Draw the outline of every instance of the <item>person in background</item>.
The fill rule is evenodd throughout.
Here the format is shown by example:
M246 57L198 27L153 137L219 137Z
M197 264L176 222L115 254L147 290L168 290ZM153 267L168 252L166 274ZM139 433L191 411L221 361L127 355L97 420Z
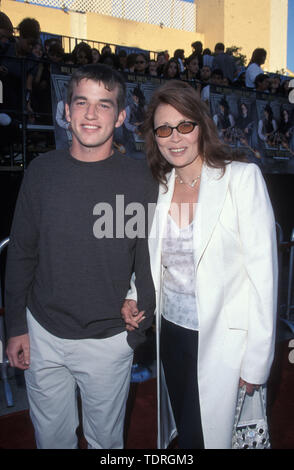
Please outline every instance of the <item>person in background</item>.
M272 94L280 94L281 80L280 76L278 75L273 76L269 77L269 92Z
M39 40L34 43L32 47L32 53L35 57L37 59L42 59L44 55L44 49L41 41Z
M0 11L0 55L2 55L6 50L9 46L10 42L13 41L13 26L11 21L9 17L4 13Z
M0 11L0 56L5 54L6 51L9 47L11 42L14 40L13 35L13 26L11 21L8 16L4 13ZM1 112L5 107L1 101L0 106L0 126L4 126L6 127L10 125L12 121L11 116L5 112ZM1 65L1 58L0 60L0 79L5 81L8 73L8 69L5 65ZM1 133L2 143L5 141L5 136ZM2 131L1 127L0 131Z
M64 58L64 50L62 46L59 42L54 42L56 43L51 44L49 48L47 53L48 61L50 65L51 69L51 73L60 73L60 67L63 62ZM76 60L75 54L72 54L75 62Z
M47 57L47 54L49 49L53 44L58 43L62 46L62 42L59 37L49 37L51 38L47 38L44 42L44 56Z
M165 79L179 79L181 78L180 71L180 67L178 62L174 57L167 62L163 71L163 73L162 77Z
M72 52L74 59L76 65L82 65L91 64L92 62L92 50L88 43L83 42L81 42L77 44Z
M61 73L61 67L64 62L64 49L59 41L55 41L50 44L47 54L47 60L40 60L38 64L36 73L29 73L27 81L28 87L31 91L29 102L28 100L29 118L31 123L43 124L48 125L52 124L51 82L51 74L57 74Z
M63 56L63 64L68 65L74 65L74 57L72 53L65 53Z
M225 47L223 43L217 43L215 46L215 55L212 66L212 69L221 69L225 78L229 80L231 84L236 76L237 70L237 66L235 60L232 56L225 52Z
M184 49L176 49L174 53L174 59L176 59L179 64L180 68L180 73L183 73L185 69L185 58Z
M32 48L35 43L40 37L40 24L35 18L24 18L18 25L19 36L11 40L0 57L0 64L1 70L7 71L2 78L4 103L3 104L6 109L14 110L10 113L18 119L22 120L23 104L23 89L25 94L25 111L31 114L31 104L32 82L33 78L36 74L38 69L38 63L32 53ZM22 59L27 59L24 63L24 71Z
M201 92L201 100L205 102L208 106L209 105L210 97L210 84L221 86L223 85L223 73L221 69L216 69L211 72L210 83L203 88Z
M166 54L163 52L159 52L157 55L157 70L158 76L162 76L164 67L167 62Z
M199 99L196 91L190 84L180 81L169 81L155 91L149 104L144 127L147 160L154 178L159 184L159 196L149 235L149 246L152 276L156 292L156 316L158 401L158 448L166 448L177 433L179 449L229 449L232 445L232 433L239 387L245 387L248 395L267 382L275 350L275 339L278 271L275 219L264 179L257 165L246 162L242 156L220 142L208 109ZM136 305L136 289L133 284L121 311L130 332L143 322L140 307Z
M197 55L192 54L186 59L185 64L186 69L182 75L180 77L184 80L199 79L200 78L199 71L199 63Z
M151 76L156 76L156 77L158 76L157 71L157 64L155 60L150 60L149 62L148 71L148 75Z
M209 66L212 70L213 59L214 61L214 56L212 56L211 51L209 48L205 48L203 52L203 66Z
M235 87L243 88L247 85L245 84L246 76L246 69L243 67L242 67L237 74L237 75L232 85Z
M148 69L148 59L145 54L141 53L136 56L136 59L134 72L141 75L141 74L145 74Z
M207 85L210 83L211 76L212 72L210 67L208 65L204 65L200 71L200 79L202 83L202 89Z
M291 80L289 79L284 79L281 84L280 91L281 96L288 98L289 96L290 91L294 88L291 86L290 88L290 84Z
M99 50L95 48L93 48L91 49L92 55L92 63L95 64L99 62L101 56Z
M196 56L198 60L199 68L201 69L203 65L203 45L201 41L196 41L191 44L192 50L193 50L192 55Z
M263 73L256 76L254 81L255 87L255 91L261 92L264 93L269 93L270 80L268 75Z
M112 53L107 53L102 54L100 59L100 63L108 66L117 70L119 70L120 64L119 58L116 54Z
M109 44L106 44L102 49L101 51L101 55L106 54L112 54L112 50Z
M123 49L121 49L118 53L117 55L119 60L119 65L118 70L119 70L123 72L127 71L127 52Z
M126 71L132 73L136 72L135 71L135 67L137 54L135 53L130 53L132 54L128 54L127 59L127 67Z
M261 67L265 62L267 54L266 50L262 48L257 48L253 51L252 56L250 62L246 70L245 79L245 83L246 87L250 88L254 88L255 87L255 83L254 82L257 75L264 73Z

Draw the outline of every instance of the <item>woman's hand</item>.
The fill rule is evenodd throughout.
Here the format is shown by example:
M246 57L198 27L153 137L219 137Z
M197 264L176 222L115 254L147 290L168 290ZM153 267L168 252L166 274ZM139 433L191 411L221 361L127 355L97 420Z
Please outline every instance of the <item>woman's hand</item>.
M124 320L126 324L126 329L129 331L133 331L139 327L139 323L143 320L145 319L145 311L138 312L137 302L133 300L130 300L126 299L121 310L121 313Z
M245 385L246 385L246 392L248 395L252 395L254 391L259 389L260 385L258 384L252 384L247 382L241 378L240 377L239 386L242 387Z

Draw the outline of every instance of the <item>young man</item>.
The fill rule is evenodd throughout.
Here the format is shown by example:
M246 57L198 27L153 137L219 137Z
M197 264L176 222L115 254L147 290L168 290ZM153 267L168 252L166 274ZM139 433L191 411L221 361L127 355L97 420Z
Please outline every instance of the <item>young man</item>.
M123 123L125 116L125 86L120 74L103 65L89 65L75 71L69 84L66 114L72 133L72 146L69 151L64 150L54 151L33 160L26 172L18 200L11 232L6 275L6 313L9 338L7 352L11 365L25 370L31 417L34 425L38 448L76 448L78 419L76 400L76 387L80 389L83 417L83 432L90 448L123 448L123 426L134 348L145 340L145 330L151 326L155 300L147 244L147 203L156 201L157 189L145 164L115 153L112 148L114 129ZM127 334L120 311L133 272L135 272L140 308L145 310L145 320L136 331ZM138 205L144 208L144 214L139 221L140 233L130 230L133 214L131 208Z

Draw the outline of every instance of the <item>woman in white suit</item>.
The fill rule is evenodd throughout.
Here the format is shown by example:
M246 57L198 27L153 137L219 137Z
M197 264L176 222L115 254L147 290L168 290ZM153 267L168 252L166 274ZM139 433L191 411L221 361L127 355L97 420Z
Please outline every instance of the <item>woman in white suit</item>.
M172 80L155 91L148 108L145 124L145 137L147 157L152 174L159 183L159 196L149 236L150 263L156 294L156 313L158 369L158 448L165 448L177 433L179 448L230 448L238 389L240 385L245 385L249 394L267 381L274 354L277 278L275 220L264 180L258 167L254 164L238 161L218 139L217 131L206 107L198 98L196 92L189 84ZM143 312L136 312L136 292L132 287L122 310L128 329L138 327L143 317Z

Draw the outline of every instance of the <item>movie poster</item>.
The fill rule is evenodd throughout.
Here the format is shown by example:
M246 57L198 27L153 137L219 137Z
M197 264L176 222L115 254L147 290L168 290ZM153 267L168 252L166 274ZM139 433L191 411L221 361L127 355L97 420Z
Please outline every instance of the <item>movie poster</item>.
M52 74L51 77L52 111L54 129L56 149L68 149L71 144L71 133L69 129L69 124L66 120L65 115L65 106L67 95L68 83L70 79L69 75Z
M217 128L219 137L224 143L245 153L248 160L262 166L262 159L256 144L256 125L257 121L255 100L256 96L254 92L226 87L221 87L211 86L210 97L210 106L211 116Z
M266 173L294 173L294 106L285 98L264 93L260 94L250 90L223 86L210 85L210 108L211 116L217 128L219 137L226 144L243 152L249 162L253 162L260 166L261 170ZM142 127L147 107L154 90L164 82L162 79L131 74L125 74L126 84L126 119L122 126L115 129L113 147L122 154L137 159L144 159L144 140L142 134ZM56 149L68 148L71 144L71 135L68 123L65 118L65 103L70 75L56 75L52 74L52 108L55 131Z
M210 97L210 107L211 115L217 127L220 139L225 143L234 148L238 148L245 152L248 161L258 164L264 173L294 173L294 107L286 98L264 93L260 94L253 91L225 87L211 86Z
M153 79L145 77L140 77L132 74L128 74L126 84L126 118L123 124L120 128L115 129L114 140L114 146L122 153L127 155L132 158L139 159L145 159L144 146L144 140L142 134L142 126L149 101L155 89L161 83L160 79Z
M294 107L286 98L263 94L262 96L257 96L256 102L257 118L256 130L257 136L257 145L263 161L263 168L266 173L294 173L294 128L293 117Z

